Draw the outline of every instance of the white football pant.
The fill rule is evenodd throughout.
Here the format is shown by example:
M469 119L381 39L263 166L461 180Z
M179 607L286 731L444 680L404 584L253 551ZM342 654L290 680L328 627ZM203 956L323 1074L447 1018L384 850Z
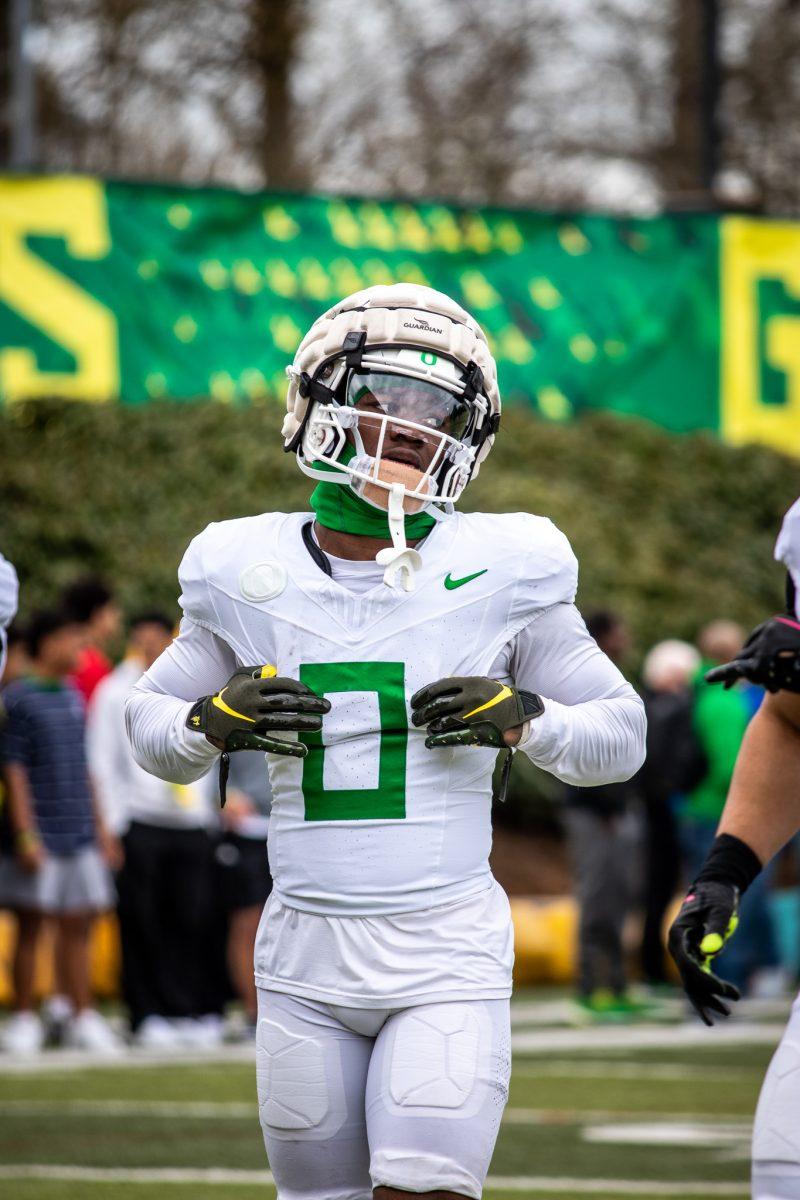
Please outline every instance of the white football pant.
M752 1193L754 1200L800 1200L800 996L793 1006L787 1027L768 1069L762 1088L756 1113L753 1138Z
M386 1186L412 1191L448 1190L480 1200L508 1093L510 1070L510 1020L508 1000L457 1001L386 1010L343 1008L260 989L257 1041L257 1076L260 1117L270 1166L275 1177L279 1200L370 1200L373 1187Z

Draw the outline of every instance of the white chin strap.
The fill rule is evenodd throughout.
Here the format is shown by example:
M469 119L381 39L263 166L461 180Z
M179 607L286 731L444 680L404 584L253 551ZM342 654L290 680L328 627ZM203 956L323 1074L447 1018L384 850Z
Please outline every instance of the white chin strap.
M414 549L407 546L405 535L405 512L404 503L405 489L402 483L396 482L391 485L388 503L388 523L393 545L380 550L376 556L377 563L385 567L384 576L384 583L391 587L399 587L408 593L414 589L414 574L422 565L421 555Z

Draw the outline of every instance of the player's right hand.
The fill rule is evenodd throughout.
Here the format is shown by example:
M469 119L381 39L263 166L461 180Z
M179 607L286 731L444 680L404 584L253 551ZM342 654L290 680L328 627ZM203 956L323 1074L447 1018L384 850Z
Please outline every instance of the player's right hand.
M692 885L669 932L668 939L669 950L678 968L686 995L705 1024L712 1027L716 1015L726 1017L731 1013L724 1000L739 1000L740 993L735 986L712 973L711 964L738 926L739 889L731 884L718 881L705 881Z
M330 701L316 694L298 680L277 676L273 666L252 666L238 669L218 693L198 699L190 711L186 724L189 729L203 734L223 751L255 750L304 758L308 748L300 740L269 736L270 732L319 732L322 726L322 716L330 710Z

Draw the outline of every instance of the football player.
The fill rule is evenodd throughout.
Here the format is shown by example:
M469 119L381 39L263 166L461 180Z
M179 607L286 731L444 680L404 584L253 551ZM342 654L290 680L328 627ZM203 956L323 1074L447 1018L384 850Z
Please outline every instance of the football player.
M713 960L736 929L740 897L770 859L800 828L800 532L800 499L786 514L774 555L787 566L787 613L767 620L752 633L738 659L708 672L708 680L730 686L743 677L766 688L768 693L744 736L716 839L670 930L669 945L689 998L706 1025L730 1012L727 1002L739 999L738 990L712 973ZM766 1075L756 1114L753 1141L753 1197L757 1200L796 1200L800 1195L800 997Z
M299 347L289 378L285 447L316 484L309 513L268 513L210 526L192 541L180 568L184 617L179 637L140 682L128 703L129 732L138 762L159 776L185 783L205 773L218 755L249 748L266 751L273 796L268 855L275 888L263 912L254 959L259 998L257 1065L260 1117L281 1200L358 1200L365 1198L480 1196L506 1099L510 1067L509 1002L513 953L509 903L489 871L491 779L498 750L520 752L568 783L594 785L628 778L643 760L645 721L639 698L589 636L574 603L578 566L565 537L546 519L524 513L463 515L452 507L491 449L501 417L495 364L478 323L451 299L430 289L406 284L368 289L338 303L317 320Z
M6 630L16 614L18 599L18 583L16 571L11 563L0 554L0 682L2 678L6 659Z

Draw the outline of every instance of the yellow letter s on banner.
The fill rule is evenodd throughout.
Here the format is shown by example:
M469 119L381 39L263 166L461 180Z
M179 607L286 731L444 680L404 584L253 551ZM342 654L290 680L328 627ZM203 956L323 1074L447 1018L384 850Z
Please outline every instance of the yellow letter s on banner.
M11 400L49 396L98 401L114 399L119 393L119 362L117 324L114 314L96 299L34 254L26 243L30 235L63 238L71 255L77 259L99 259L108 255L110 243L103 183L95 179L68 178L0 180L0 300L74 357L77 366L73 372L41 371L31 348L0 346L0 400Z

